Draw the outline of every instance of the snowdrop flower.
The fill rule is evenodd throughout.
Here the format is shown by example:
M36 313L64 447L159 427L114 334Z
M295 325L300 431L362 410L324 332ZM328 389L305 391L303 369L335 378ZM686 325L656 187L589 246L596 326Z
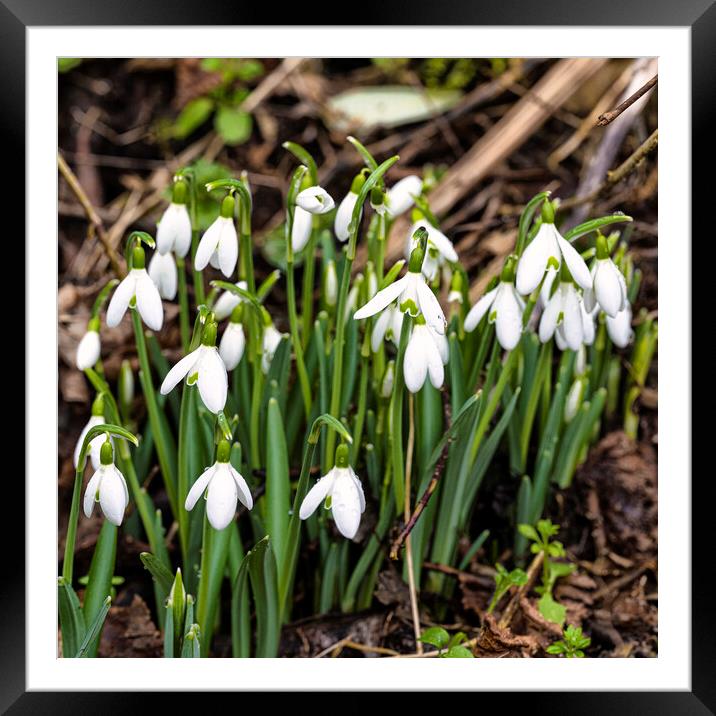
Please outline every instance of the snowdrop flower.
M358 320L374 315L387 307L397 299L400 312L409 312L412 317L423 315L428 325L440 335L445 333L446 320L437 298L427 284L422 271L422 265L425 252L423 244L411 253L408 273L403 277L380 291L354 314L354 318ZM428 232L423 231L423 240Z
M92 367L96 364L100 357L100 338L99 334L100 322L99 317L93 316L89 321L87 325L87 331L81 340L78 345L76 356L76 365L79 370L84 370Z
M498 286L487 293L471 308L465 319L464 327L467 332L473 331L487 313L489 323L495 323L497 339L504 350L513 350L519 342L523 328L523 316L525 305L515 288L514 281L515 272L514 261L511 257L505 264Z
M103 437L104 441L101 447L100 465L93 474L87 485L83 502L84 513L87 518L91 517L95 502L99 502L103 513L110 522L117 526L121 524L129 499L125 478L113 462L113 452L112 443Z
M295 207L291 237L292 243L292 247L295 252L301 251L307 243L311 235L312 229L312 214L299 206Z
M419 196L422 191L423 182L421 178L415 175L410 175L400 180L387 192L386 201L388 214L393 218L405 212L413 206L416 196Z
M364 279L363 275L359 273L355 278L346 300L346 304L344 316L344 320L347 321L355 310L360 292L361 286Z
M234 517L238 500L250 511L254 505L250 489L244 478L229 462L230 452L229 441L221 440L217 449L217 458L215 463L204 471L193 484L187 496L184 507L188 512L193 509L201 495L206 493L206 514L209 522L214 529L222 530L230 524Z
M583 345L591 346L593 344L595 337L595 323L596 311L588 311L586 308L584 299L580 301L580 307L582 316L583 332Z
M609 316L613 318L627 306L627 288L625 278L609 256L607 241L603 235L598 234L596 245L596 258L591 273L594 288L586 289L584 295L585 305L589 311L593 310L597 304Z
M296 205L305 211L315 215L325 214L333 209L335 205L333 198L321 186L313 186L301 191L296 197Z
M148 272L150 277L159 291L161 297L167 300L174 300L177 290L177 268L175 260L172 253L162 254L156 250L149 263Z
M374 323L371 335L371 348L374 353L378 351L384 339L391 340L397 346L399 342L403 318L403 314L395 303L384 310Z
M261 365L263 373L267 376L275 353L282 339L283 334L278 331L273 324L270 318L266 314L262 343L262 354Z
M432 282L435 278L440 267L447 262L456 263L459 259L450 239L421 216L414 222L409 232L406 247L406 258L418 244L414 237L418 228L424 227L428 234L427 250L423 264L422 271L428 281Z
M213 311L215 315L215 319L219 321L223 320L231 315L234 310L244 299L232 292L227 290L220 295L213 307ZM243 290L247 290L247 281L238 281L235 285Z
M463 286L463 278L461 273L456 271L453 274L450 280L450 288L448 296L448 303L451 304L455 303L458 304L462 304L464 299L462 290Z
M632 312L631 305L627 302L626 307L618 312L615 317L606 316L606 326L608 334L612 342L619 348L624 348L631 342L633 335L633 331L631 326L632 318Z
M173 251L178 256L185 257L191 245L192 226L186 203L187 186L184 180L180 179L174 182L172 201L163 214L157 227L156 238L156 249L161 254L167 254Z
M526 247L519 260L516 276L516 286L519 293L523 295L529 294L537 288L544 275L548 265L553 261L558 269L561 265L563 258L576 283L585 290L592 287L591 276L586 264L580 255L572 245L562 237L554 224L554 210L550 201L544 201L542 208L542 223L536 235L530 244Z
M405 352L403 369L406 387L414 394L422 388L428 375L431 383L437 389L442 387L444 380L444 364L448 363L449 351L446 335L438 334L425 323L423 317L419 316L413 329Z
M77 468L82 446L84 442L85 437L91 428L105 423L104 414L104 400L101 394L98 394L93 404L91 417L82 430L76 445L73 456L74 467ZM105 440L105 435L99 435L90 442L90 446L87 454L89 455L94 469L98 469L100 465L100 455L101 447Z
M238 306L234 311L221 339L219 347L219 353L223 361L227 371L233 370L240 362L245 349L246 341L241 320L242 307Z
M118 325L134 298L136 304L136 308L144 322L148 327L156 331L161 329L163 322L163 309L160 295L156 286L145 269L145 253L141 246L136 246L133 251L132 267L126 277L120 282L113 295L107 308L106 321L108 327L114 327Z
M391 359L387 364L382 379L380 389L380 396L384 399L388 399L391 397L393 389L395 373L395 361Z
M577 351L584 340L584 325L580 297L572 280L566 276L566 271L562 268L563 274L556 290L547 303L541 317L538 330L540 339L543 344L551 339L554 334L558 331L557 344L562 351L565 347Z
M583 378L577 378L571 386L566 399L564 411L564 419L567 424L572 421L576 415L582 402L586 385L586 380Z
M225 277L230 277L234 270L238 259L238 239L233 217L234 213L235 201L233 196L229 193L224 199L221 206L220 216L216 219L206 231L199 242L195 258L195 269L201 271L211 262L212 266L219 268Z
M337 302L338 284L335 262L332 259L328 261L323 279L323 296L327 307L334 308Z
M365 509L365 499L361 483L348 462L349 454L347 446L341 443L336 451L335 465L327 474L320 478L307 494L300 507L299 516L303 521L308 518L325 498L330 498L330 502L326 499L326 507L331 509L333 518L339 531L344 537L351 539L356 535L360 522L360 517Z
M184 377L188 376L189 384L197 383L200 396L205 405L211 412L216 414L224 408L227 396L228 382L226 367L215 344L216 340L217 326L215 322L209 322L204 327L201 345L178 362L174 366L167 374L160 388L161 394L167 395Z
M387 195L380 187L374 186L370 193L370 204L372 209L380 216L388 215Z
M337 210L334 221L334 231L337 239L344 243L350 238L349 227L354 209L361 189L364 183L366 178L363 171L353 179L350 190L340 203Z

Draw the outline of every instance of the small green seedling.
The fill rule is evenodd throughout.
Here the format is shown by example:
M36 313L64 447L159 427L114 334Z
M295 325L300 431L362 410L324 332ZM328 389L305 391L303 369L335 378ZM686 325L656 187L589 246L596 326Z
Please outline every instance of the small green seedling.
M513 586L523 586L527 581L527 574L521 569L517 568L509 572L500 563L496 563L496 573L494 577L496 584L495 591L488 607L487 612L488 614L492 613L502 597Z
M447 631L441 627L431 627L424 631L419 639L423 643L428 644L438 649L440 658L474 658L470 649L462 644L467 638L463 632L458 632L451 637Z
M569 624L563 632L563 640L559 640L547 647L546 652L555 655L563 655L567 658L583 658L585 654L583 650L591 644L591 638L583 635L581 627L577 627Z

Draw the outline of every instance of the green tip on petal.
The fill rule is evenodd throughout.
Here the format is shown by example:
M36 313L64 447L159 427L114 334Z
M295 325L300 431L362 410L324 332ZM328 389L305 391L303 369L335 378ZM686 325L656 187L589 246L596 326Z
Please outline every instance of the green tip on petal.
M553 224L555 219L555 214L554 205L550 201L546 199L543 203L541 209L541 214L543 223Z
M174 183L172 193L172 203L177 204L185 204L187 199L187 193L188 189L186 181L183 179L177 179Z
M335 466L341 468L347 468L349 465L349 458L350 454L348 444L342 443L336 448L335 462Z
M228 194L223 200L221 205L220 216L223 218L232 218L234 214L235 204L235 200L232 194Z
M113 464L113 448L109 438L101 445L100 456L100 460L102 465L109 465Z
M213 321L209 321L205 326L202 335L202 345L210 347L214 347L216 344L217 328L217 324Z
M243 304L240 303L233 309L230 318L230 323L240 323L242 318L243 310Z
M355 176L351 184L350 192L354 194L359 194L366 180L366 175L363 170L357 175Z
M228 463L230 458L231 448L230 444L227 440L223 439L219 443L217 449L217 462L224 463Z
M596 241L596 259L601 260L608 259L610 254L609 251L608 241L606 237L600 232L598 231Z
M145 269L145 252L143 248L139 245L134 247L132 254L132 269Z
M506 261L503 268L501 273L500 280L503 282L513 283L515 279L516 267L516 257L512 256L509 256Z
M103 394L99 393L96 397L93 403L92 408L92 416L104 416L104 399Z

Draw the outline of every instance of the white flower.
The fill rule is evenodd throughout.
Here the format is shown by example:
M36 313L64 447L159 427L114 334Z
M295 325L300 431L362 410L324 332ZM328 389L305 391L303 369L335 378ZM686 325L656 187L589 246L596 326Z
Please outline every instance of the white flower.
M297 252L303 249L310 237L312 229L312 214L297 205L294 212L292 231L291 237L293 250Z
M386 200L388 214L393 218L405 212L413 206L416 196L420 195L423 183L421 178L414 175L410 175L400 180L391 188L387 191Z
M390 398L393 390L395 371L395 360L390 360L386 366L381 383L380 392L381 397L385 399Z
M351 191L343 198L336 213L334 223L334 231L338 239L343 242L347 241L350 235L349 228L354 208L358 199L358 194Z
M88 329L78 345L76 356L76 365L79 370L84 370L88 368L92 368L100 358L100 339L99 332L93 327L88 326ZM93 322L91 318L90 324Z
M584 301L587 308L591 312L598 305L608 316L615 318L619 312L623 310L627 304L627 287L624 277L621 272L610 258L601 259L597 258L591 272L594 288L585 290Z
M219 297L213 307L213 311L215 315L215 320L220 321L230 316L233 311L244 299L238 295L230 291L226 290ZM243 290L247 290L247 281L238 281L235 285Z
M578 378L573 383L567 395L564 411L564 419L567 424L572 421L576 415L582 402L585 385L584 379Z
M427 323L439 334L445 334L446 320L437 298L426 283L425 278L421 272L408 271L406 275L380 291L354 314L354 318L359 320L373 315L384 309L397 299L399 307L402 312L409 312L412 316L423 315Z
M582 316L583 330L583 344L590 346L593 344L595 336L595 311L587 311L584 300L579 302Z
M242 323L233 321L228 323L219 345L219 353L226 367L227 371L231 371L239 364L244 352L246 342Z
M301 191L296 197L296 205L309 213L318 215L326 213L332 210L335 206L334 201L330 195L321 186L314 186Z
M539 325L539 339L544 343L551 339L557 329L558 333L557 343L560 350L564 346L576 351L583 342L584 338L584 325L580 298L574 285L571 281L561 281L557 289L548 302L542 314Z
M175 260L171 253L163 254L157 251L153 255L148 267L148 272L150 277L159 291L161 297L167 300L174 300L177 290L177 268Z
M93 474L87 485L83 502L84 513L87 518L91 517L95 502L98 501L105 516L112 524L119 526L122 521L129 499L125 478L116 466L111 462L107 464L101 464Z
M408 235L406 246L406 257L409 258L411 253L419 244L419 240L414 239L414 235L418 228L423 227L428 232L427 248L422 267L422 271L428 281L433 281L440 267L447 261L453 263L458 262L458 256L450 239L426 220L422 219L413 223Z
M103 415L95 415L93 414L83 429L80 435L76 445L73 457L74 466L77 468L81 449L86 435L91 428L101 424L105 423ZM98 469L100 465L100 453L102 445L106 439L105 434L101 434L92 439L87 455L90 456L93 468Z
M471 308L466 317L464 326L466 331L471 332L476 328L485 314L489 312L488 322L496 324L496 336L503 349L512 351L519 342L522 333L523 323L524 302L517 292L513 283L506 281L500 281L499 285L486 294Z
M198 375L197 383L201 398L205 405L211 412L216 414L224 408L227 396L228 382L226 367L215 345L203 344L180 360L167 374L160 388L161 394L167 394L186 376L193 380L194 376Z
M127 275L118 286L114 293L107 309L106 322L108 327L114 327L119 324L127 309L132 298L136 298L136 307L145 324L150 328L156 331L161 329L163 322L163 310L160 293L144 267L131 269Z
M384 310L374 323L371 335L371 347L373 352L378 352L384 338L389 339L397 346L399 342L403 318L403 313L395 303Z
M156 238L156 249L161 254L167 254L172 251L178 256L185 257L191 245L192 228L189 214L186 204L180 204L171 202L165 211L157 227Z
M206 231L199 242L195 258L195 269L199 271L204 269L210 261L214 267L219 268L225 277L230 277L234 270L238 259L238 239L234 222L232 217L219 216Z
M264 327L262 345L262 361L261 365L264 375L268 374L275 353L282 339L282 334L277 330L273 324L271 324Z
M201 495L206 491L206 515L212 527L217 530L222 530L230 524L236 511L237 499L250 510L253 506L253 499L249 488L245 480L237 470L228 462L221 462L217 461L213 465L205 470L194 483L187 496L184 507L188 511L192 510Z
M360 524L360 517L365 509L365 499L361 483L350 466L344 467L334 466L327 474L320 478L307 494L300 507L299 515L302 520L307 519L324 499L330 495L331 500L330 507L336 525L341 534L350 540L354 537Z
M428 375L432 384L435 388L441 388L444 381L444 364L448 362L449 350L446 335L437 334L426 324L419 323L414 326L405 352L403 369L406 387L413 393L418 392L422 387Z
M632 310L630 305L627 301L626 307L623 310L619 311L615 317L606 316L606 326L609 337L616 346L620 348L626 347L632 339L633 335L633 331L631 326L632 316Z
M327 306L332 307L336 306L337 300L338 286L336 269L334 260L329 260L326 269L324 277L324 297Z
M590 288L592 284L590 273L586 264L580 255L569 242L563 238L553 223L543 222L533 240L525 249L518 263L516 277L516 286L519 293L523 295L530 294L539 284L543 277L551 257L561 266L561 260L564 259L571 274L577 284L584 289Z

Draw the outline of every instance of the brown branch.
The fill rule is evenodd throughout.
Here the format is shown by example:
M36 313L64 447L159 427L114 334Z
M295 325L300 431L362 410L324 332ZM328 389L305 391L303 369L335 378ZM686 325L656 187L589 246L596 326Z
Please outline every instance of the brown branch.
M541 551L536 554L529 567L527 573L527 579L525 583L519 587L508 604L498 624L500 628L507 628L510 624L522 596L526 594L532 583L537 573L541 567L544 559L544 552Z
M602 114L597 118L596 126L605 126L609 124L657 84L658 79L658 75L656 75L652 78L636 92L615 108L615 109Z
M573 197L562 202L559 207L560 211L586 203L592 203L609 189L621 181L633 171L648 154L655 150L658 145L658 130L657 128L641 146L616 169L608 172L606 180L590 193L582 196Z
M102 246L116 276L122 280L126 273L120 263L117 255L109 240L102 221L94 208L76 176L59 152L58 153L58 167L60 172L64 178L82 206L89 222Z
M430 498L435 491L437 487L440 476L443 473L447 456L447 452L450 441L447 441L439 458L429 484L425 491L418 502L412 514L403 529L398 536L392 543L390 551L390 557L393 561L398 559L398 553L400 548L410 534L420 516L427 505ZM449 412L449 406L445 409ZM448 422L450 416L447 414Z

